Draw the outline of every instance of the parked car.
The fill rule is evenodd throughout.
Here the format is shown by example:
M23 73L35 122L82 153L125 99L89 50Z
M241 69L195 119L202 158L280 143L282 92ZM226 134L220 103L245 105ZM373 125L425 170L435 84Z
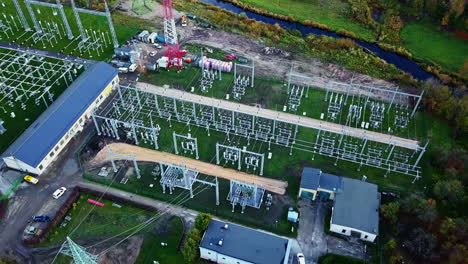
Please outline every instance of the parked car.
M36 178L32 176L28 175L26 175L25 177L24 175L24 180L28 182L33 184L37 184L39 180Z
M192 14L187 14L186 17L193 20L197 18L196 15Z
M240 58L237 60L241 63L247 63L248 61L248 60L244 58Z
M156 52L153 51L149 53L149 56L152 57L156 56L157 52Z
M305 264L306 262L305 263L305 258L303 254L302 253L298 253L297 255L297 259L299 264Z
M155 46L154 47L158 49L161 49L162 47L163 46L157 43L153 45Z
M48 222L52 219L48 216L43 215L41 216L33 216L32 219L34 222Z
M53 198L56 199L60 198L64 193L66 190L66 188L64 187L60 187L60 188L56 190L53 194Z

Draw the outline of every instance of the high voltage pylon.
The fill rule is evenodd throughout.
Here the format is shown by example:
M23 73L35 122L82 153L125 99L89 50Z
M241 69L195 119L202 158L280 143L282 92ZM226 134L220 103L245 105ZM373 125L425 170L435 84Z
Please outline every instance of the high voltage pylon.
M67 239L62 245L60 252L73 258L73 263L78 264L97 264L98 262L97 263L98 256L87 252L86 251L85 249L71 240L68 236Z

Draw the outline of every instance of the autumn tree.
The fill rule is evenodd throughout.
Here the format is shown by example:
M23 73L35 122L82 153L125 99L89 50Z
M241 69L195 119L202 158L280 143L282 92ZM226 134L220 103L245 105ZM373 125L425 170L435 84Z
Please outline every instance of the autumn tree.
M421 259L429 259L433 250L437 245L437 241L434 235L419 227L413 230L403 243L403 246L410 252L418 258Z
M435 185L433 189L434 194L439 201L443 202L446 206L455 207L463 202L465 197L464 187L460 181L456 179L446 180L438 181Z
M408 196L402 201L401 206L402 211L408 214L413 215L419 220L425 223L432 224L437 218L438 214L435 201L430 199L426 199L419 193L415 193Z
M381 213L385 220L389 222L388 223L392 225L396 223L398 219L398 213L400 208L400 204L397 202L391 202L381 206Z

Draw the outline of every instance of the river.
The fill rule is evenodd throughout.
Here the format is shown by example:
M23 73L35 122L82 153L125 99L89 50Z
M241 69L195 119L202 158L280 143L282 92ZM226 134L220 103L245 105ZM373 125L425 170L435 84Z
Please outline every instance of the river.
M237 14L244 13L249 18L266 23L273 24L278 24L284 28L294 30L298 30L305 36L309 34L320 35L324 35L335 38L343 38L343 37L334 32L303 25L303 24L296 22L290 22L266 16L258 14L245 10L230 3L217 0L198 0L200 1L214 5ZM415 62L399 55L395 53L383 50L378 45L360 40L353 40L359 45L374 53L374 54L388 63L394 65L399 69L410 74L415 79L423 81L435 77L424 70Z

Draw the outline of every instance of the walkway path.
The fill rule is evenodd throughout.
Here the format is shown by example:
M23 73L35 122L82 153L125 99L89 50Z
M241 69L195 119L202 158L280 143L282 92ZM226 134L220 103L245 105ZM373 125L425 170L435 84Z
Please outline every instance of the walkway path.
M123 143L113 143L102 149L89 164L94 167L109 161L108 149L115 153L127 156L135 155L136 161L159 162L167 164L171 164L184 167L190 170L198 171L200 173L230 180L233 180L243 182L254 185L267 190L281 195L285 194L288 183L283 181L262 177L236 170L215 165L205 162L169 153L158 151ZM119 157L114 157L114 159L123 159Z
M147 83L137 82L136 87L144 91L167 97L192 103L205 105L234 112L243 113L260 117L309 128L335 133L341 135L345 135L361 139L366 139L377 142L387 144L392 144L396 146L414 150L418 149L419 143L418 141L372 131L342 125L325 121L297 115L242 104L224 100L198 95L174 89L167 89Z

